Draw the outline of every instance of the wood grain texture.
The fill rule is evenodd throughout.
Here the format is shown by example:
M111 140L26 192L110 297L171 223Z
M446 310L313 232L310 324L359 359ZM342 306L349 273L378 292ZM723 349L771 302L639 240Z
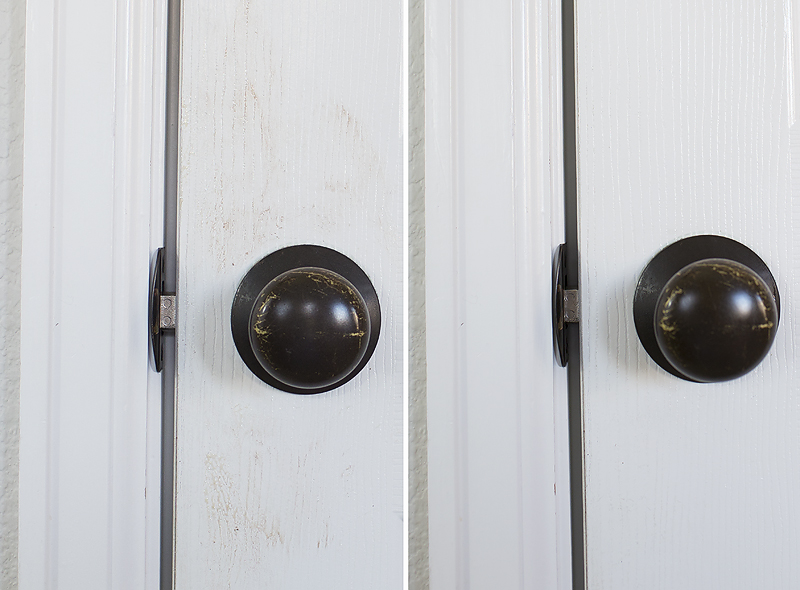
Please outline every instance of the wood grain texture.
M175 573L177 589L264 588L390 589L403 587L403 373L403 227L401 95L402 4L373 0L268 2L192 0L183 3L180 157ZM238 357L231 338L229 314L233 294L244 273L259 259L278 248L303 243L326 245L351 257L368 273L378 292L384 320L376 353L362 373L343 387L321 395L297 396L272 389L252 375Z
M787 22L784 2L671 2L616 0L600 3L576 1L579 213L582 305L582 368L585 445L587 575L590 590L800 588L800 507L795 499L800 479L800 402L796 359L798 266L797 209L790 179ZM781 326L772 352L755 371L741 379L723 384L701 385L680 381L655 366L638 342L632 318L632 297L641 268L664 246L685 236L712 232L734 238L754 249L775 273L783 300Z

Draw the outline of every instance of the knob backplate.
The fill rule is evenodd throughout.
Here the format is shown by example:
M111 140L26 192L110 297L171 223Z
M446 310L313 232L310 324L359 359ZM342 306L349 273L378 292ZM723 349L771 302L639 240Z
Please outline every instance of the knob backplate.
M160 324L160 312L161 296L165 290L165 270L164 247L158 249L156 255L152 268L151 284L150 288L149 305L150 343L153 356L153 366L156 372L161 372L163 368L162 330Z
M317 394L334 389L349 381L361 371L371 358L379 338L381 318L379 302L375 289L365 272L351 259L335 250L315 245L295 245L273 252L255 264L244 276L234 296L231 314L231 326L234 343L244 363L259 379L276 388L293 394ZM302 268L317 268L331 271L346 279L358 292L366 305L370 325L369 338L363 358L353 369L334 382L318 387L301 388L284 383L269 373L258 360L251 343L251 313L258 298L265 286L284 273Z
M690 264L707 259L722 259L731 260L747 267L760 276L775 297L777 312L780 317L780 300L777 284L772 274L764 261L750 249L737 241L722 236L710 235L700 235L686 238L665 247L649 262L642 272L635 292L633 309L635 326L641 343L648 355L664 370L675 376L688 381L699 382L684 375L671 365L658 346L653 319L655 317L657 304L663 288L674 275Z
M564 320L564 295L566 278L566 262L565 245L561 244L556 249L553 262L553 292L552 296L553 318L554 349L556 353L556 361L560 367L565 367L569 359L566 332L567 326Z

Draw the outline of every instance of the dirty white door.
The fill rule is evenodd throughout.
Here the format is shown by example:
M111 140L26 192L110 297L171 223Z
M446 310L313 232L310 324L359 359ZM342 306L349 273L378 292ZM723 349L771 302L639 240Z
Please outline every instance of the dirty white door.
M175 587L183 590L272 588L284 590L401 588L403 565L403 210L402 47L403 11L400 0L290 1L184 0L182 11L181 103L179 160L177 377L176 384ZM318 395L293 395L269 387L253 375L238 356L231 336L230 313L233 295L246 270L267 254L294 244L318 244L340 251L361 266L376 288L382 310L381 335L373 358L360 374L341 388Z
M732 1L576 0L577 119L583 412L585 471L585 526L587 587L593 590L800 588L800 504L796 501L800 478L800 385L794 342L799 326L795 303L800 267L798 185L793 175L800 153L792 150L796 112L791 101L799 90L792 73L792 19L800 16L788 0ZM758 253L775 275L782 298L780 327L771 353L752 373L722 384L695 384L672 377L651 361L637 339L631 306L638 276L651 257L668 244L693 234L721 234L740 241Z

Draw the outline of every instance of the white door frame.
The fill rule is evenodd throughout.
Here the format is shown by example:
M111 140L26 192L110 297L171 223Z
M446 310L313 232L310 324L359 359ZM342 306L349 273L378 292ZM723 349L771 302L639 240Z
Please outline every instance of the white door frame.
M164 100L166 75L166 0L28 0L26 35L23 204L19 505L19 587L24 590L45 589L157 588L159 571L160 477L160 377L150 369L148 358L148 280L151 255L163 239Z
M552 341L551 282L553 250L564 238L560 1L548 0L439 0L426 3L425 23L426 139L426 295L430 586L436 590L488 588L552 590L571 588L566 370L555 366Z

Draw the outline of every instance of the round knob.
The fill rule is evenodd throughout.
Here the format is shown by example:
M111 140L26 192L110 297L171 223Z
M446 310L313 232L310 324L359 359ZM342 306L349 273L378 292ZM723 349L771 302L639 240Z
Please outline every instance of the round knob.
M330 386L351 372L362 359L366 351L370 333L370 321L365 301L352 284L337 273L321 268L305 267L285 272L274 279L260 292L252 309L250 324L250 342L258 360L268 373L286 385L305 389Z
M706 259L689 265L674 275L662 290L656 307L655 326L656 341L668 362L686 377L701 382L724 381L742 376L757 366L769 351L777 330L778 317L776 302L766 283L748 267L733 261L722 259Z
M244 277L234 298L231 317L233 337L240 356L251 371L268 384L288 392L302 394L325 392L340 386L354 377L366 365L376 346L380 327L380 308L375 290L366 274L350 259L336 251L318 246L303 245L289 247L272 253L257 263Z
M695 236L668 246L651 261L642 273L634 300L634 317L638 335L646 351L660 366L676 376L695 382L718 382L738 378L755 368L768 353L775 338L779 321L779 297L774 278L762 260L742 244L719 236Z

